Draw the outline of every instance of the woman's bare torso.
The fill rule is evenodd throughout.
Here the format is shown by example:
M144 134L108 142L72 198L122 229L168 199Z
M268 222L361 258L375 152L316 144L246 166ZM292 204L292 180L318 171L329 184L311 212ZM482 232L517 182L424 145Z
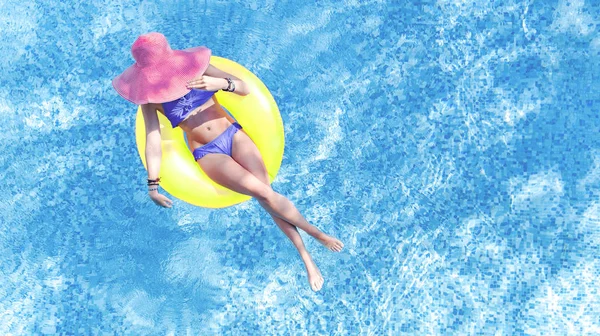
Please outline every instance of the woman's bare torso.
M178 125L186 133L188 144L192 150L205 144L211 141L226 130L230 126L233 121L228 114L217 101L215 96L195 109ZM162 107L162 103L159 110L164 114Z

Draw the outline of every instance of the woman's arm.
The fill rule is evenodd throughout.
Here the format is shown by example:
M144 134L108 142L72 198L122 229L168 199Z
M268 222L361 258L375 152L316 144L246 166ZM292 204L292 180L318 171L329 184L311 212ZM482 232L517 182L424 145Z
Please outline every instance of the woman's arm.
M162 156L161 142L160 125L158 118L157 111L160 107L155 104L142 104L142 111L146 132L146 142L145 155L148 173L148 179L156 179L159 177L160 167ZM149 195L156 204L165 207L170 207L172 203L168 198L160 194L157 189L148 191Z
M244 96L250 93L248 85L240 79L234 76L211 65L210 64L202 76L193 80L188 83L188 88L195 88L205 90L214 91L228 88L228 81L224 78L230 78L233 82L235 86L235 90L234 93Z
M146 134L146 142L145 155L148 173L148 179L155 179L159 177L161 159L162 157L161 142L160 125L154 104L142 104L142 111L144 119Z

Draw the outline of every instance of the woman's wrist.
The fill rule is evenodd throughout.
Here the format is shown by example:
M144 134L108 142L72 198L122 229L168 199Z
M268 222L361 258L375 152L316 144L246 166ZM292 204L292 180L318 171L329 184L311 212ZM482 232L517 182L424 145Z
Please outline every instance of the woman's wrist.
M234 92L236 87L235 84L235 83L232 79L228 77L229 78L225 78L226 83L227 81L227 86L221 90L228 92Z
M158 192L158 188L160 180L160 177L156 178L148 178L147 182L148 192L150 194L157 194Z
M158 185L149 185L148 188L148 193L151 197L158 194Z

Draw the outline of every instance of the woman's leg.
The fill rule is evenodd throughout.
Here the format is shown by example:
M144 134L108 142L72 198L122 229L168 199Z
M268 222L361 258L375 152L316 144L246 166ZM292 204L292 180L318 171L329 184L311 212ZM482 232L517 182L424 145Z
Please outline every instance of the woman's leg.
M273 192L269 185L262 182L255 176L239 164L232 158L224 154L208 154L197 161L208 176L216 182L228 188L237 192L252 196L260 200L269 197ZM301 237L295 227L279 217L272 215L276 223L291 241L298 250L307 270L309 284L315 292L321 289L324 281L320 272L305 247Z
M295 226L280 218L275 215L270 213L274 221L281 230L289 239L297 249L307 271L308 279L312 289L316 291L320 290L324 282L322 275L305 246L301 236ZM251 141L245 134L235 137L237 141L234 145L232 156L238 163L256 177L263 183L270 186L269 176L263 161L257 148L244 148L244 138ZM242 153L251 155L239 155Z
M344 247L342 242L324 233L314 226L308 223L293 204L293 203L283 196L274 192L279 202L275 205L278 206L275 210L282 209L283 215L273 211L273 205L264 203L260 199L259 202L272 216L281 218L288 223L299 227L315 238L332 251L338 252ZM234 160L265 184L270 186L268 174L260 153L253 141L242 131L238 131L233 138L232 155ZM287 220L292 217L294 221ZM299 222L302 225L295 225ZM284 215L289 214L289 216Z

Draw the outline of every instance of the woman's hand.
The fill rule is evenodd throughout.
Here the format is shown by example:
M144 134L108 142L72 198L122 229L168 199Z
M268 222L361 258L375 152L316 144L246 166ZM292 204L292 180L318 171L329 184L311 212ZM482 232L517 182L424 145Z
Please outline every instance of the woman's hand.
M236 77L231 74L221 70L212 65L210 63L203 76L201 76L188 82L187 88L190 89L195 88L210 91L215 91L228 88L229 84L226 78L230 78L235 86L235 90L233 92L238 95L245 96L250 93L250 88L244 81Z
M150 197L154 202L156 204L163 207L169 208L172 206L172 202L170 199L156 191L150 191L149 194Z
M196 88L194 89L199 89L207 91L217 91L228 87L228 81L224 78L213 77L204 75L192 80L188 82L186 87L189 89Z

